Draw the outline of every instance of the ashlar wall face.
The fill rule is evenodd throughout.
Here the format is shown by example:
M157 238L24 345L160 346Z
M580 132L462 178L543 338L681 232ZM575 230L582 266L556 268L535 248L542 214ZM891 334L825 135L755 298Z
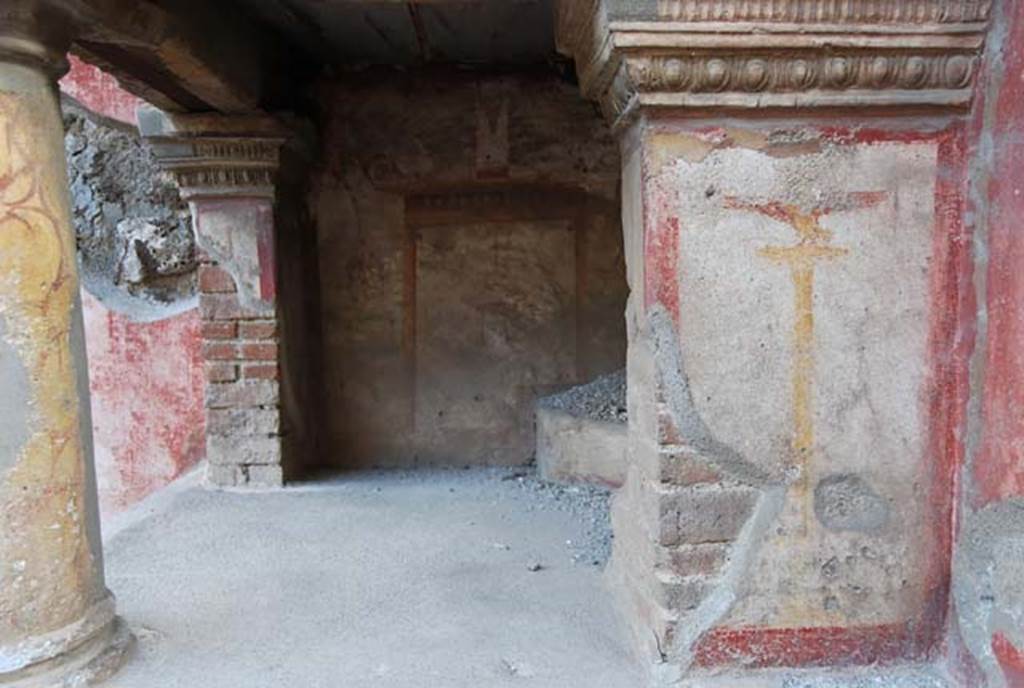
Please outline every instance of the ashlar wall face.
M394 466L421 464L517 464L529 461L533 452L533 402L537 397L621 368L625 357L625 284L618 199L619 151L605 123L574 87L552 74L499 76L437 72L414 74L372 70L360 76L322 85L325 160L316 176L311 201L318 225L329 460L335 467Z

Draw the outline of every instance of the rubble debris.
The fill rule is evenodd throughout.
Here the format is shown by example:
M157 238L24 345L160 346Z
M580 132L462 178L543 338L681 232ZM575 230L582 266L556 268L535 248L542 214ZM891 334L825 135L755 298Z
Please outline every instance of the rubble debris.
M628 419L626 397L626 374L624 369L600 377L587 384L577 386L556 394L541 399L538 403L542 408L561 410L575 416L585 417L597 420L626 423Z

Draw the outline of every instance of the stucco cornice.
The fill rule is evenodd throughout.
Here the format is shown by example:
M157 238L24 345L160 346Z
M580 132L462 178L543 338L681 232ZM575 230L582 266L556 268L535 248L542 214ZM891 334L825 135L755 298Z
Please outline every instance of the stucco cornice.
M559 49L575 60L583 94L600 102L608 118L618 125L642 108L727 109L899 108L903 107L964 108L970 103L974 78L986 31L991 0L560 0L556 10Z
M187 199L226 197L264 197L273 199L281 149L288 133L273 118L260 116L186 115L169 115L153 108L144 108L139 111L140 131L150 143L161 167L172 174L179 186L183 197Z

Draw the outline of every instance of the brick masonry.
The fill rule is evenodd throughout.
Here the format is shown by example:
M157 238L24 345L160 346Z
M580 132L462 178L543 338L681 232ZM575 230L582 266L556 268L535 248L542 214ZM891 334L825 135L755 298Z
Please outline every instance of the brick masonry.
M947 270L957 234L956 189L936 185L934 178L958 180L957 129L917 134L877 132L846 140L811 130L821 146L799 161L810 168L833 165L835 193L858 202L826 223L842 252L843 280L856 280L877 304L867 317L825 267L820 270L810 318L797 321L787 274L753 269L749 245L782 245L791 238L773 224L732 211L728 190L761 187L783 196L768 166L761 177L748 175L764 153L727 146L715 139L722 152L685 156L704 140L674 120L637 124L638 151L627 157L624 176L625 243L633 292L628 313L629 476L612 509L615 544L612 566L637 641L655 660L683 669L798 666L818 663L865 664L921 656L936 647L946 592L941 581L950 564L942 530L952 494L941 467L950 455L926 443L952 421L930 408L914 408L916 400L938 398L931 385L950 385L955 369L934 367L957 342L954 331L928 313L956 314L945 302L957 287ZM817 326L806 385L789 355L794 321ZM883 234L863 231L872 224L901 230L885 235L886 247L901 246L920 268L912 279L886 263L892 252L873 248ZM848 348L835 332L851 338L879 364L864 371L855 384L828 372L849 369ZM866 417L879 416L878 428L901 428L901 435L867 432L848 422L846 400L855 398ZM848 498L831 491L835 485L858 492L858 521L836 521L830 513L849 510ZM750 298L736 295L758 279L774 283ZM900 322L901 336L860 336L889 329L886 322ZM898 310L877 286L891 277L884 290L903 294ZM736 156L734 179L714 158ZM771 312L758 299L766 294L781 295ZM814 423L797 424L806 400ZM873 595L854 600L852 591L869 589ZM878 202L877 187L897 201ZM901 360L898 369L879 362Z
M205 400L207 432L208 482L218 486L274 487L283 483L281 460L282 453L281 406L279 383L279 341L277 316L273 306L243 306L239 300L234 279L208 256L204 256L199 268L199 277L202 347L207 382Z

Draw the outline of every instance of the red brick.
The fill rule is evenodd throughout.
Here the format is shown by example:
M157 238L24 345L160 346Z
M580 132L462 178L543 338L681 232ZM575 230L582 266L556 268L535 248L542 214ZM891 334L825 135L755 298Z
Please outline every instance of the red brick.
M659 509L661 513L659 524L658 543L664 545L719 543L733 541L752 513L758 498L758 491L746 488L679 488L673 493L660 496Z
M672 445L685 444L685 439L680 432L670 411L666 404L659 404L657 415L657 441L661 444L668 444Z
M235 338L237 329L235 321L204 321L201 326L201 336L205 339L223 340Z
M207 363L206 368L206 377L209 382L232 382L238 379L238 367L232 364L216 363Z
M233 277L226 271L219 267L208 265L201 265L199 269L199 288L201 292L208 293L232 293L236 291L236 286Z
M234 320L246 317L247 313L241 306L235 294L210 294L202 293L200 297L200 310L202 317L206 320Z
M663 482L681 486L686 486L715 483L721 481L723 477L718 469L697 452L687 449L686 450L668 451L662 450L660 458L660 477Z
M673 573L682 576L702 575L709 576L718 575L727 562L729 550L729 545L718 543L706 543L698 545L682 545L677 547L664 549L662 554L666 564Z
M274 321L267 321L263 322L257 321L243 322L239 324L239 337L243 339L273 339L277 334L277 323Z
M238 359L238 346L232 343L222 342L207 342L203 344L202 351L203 358L208 361L228 361Z
M269 361L277 361L278 347L276 343L243 343L241 346L241 357L246 360Z
M256 364L254 365L247 365L243 367L243 378L248 379L277 380L279 373L277 364Z

